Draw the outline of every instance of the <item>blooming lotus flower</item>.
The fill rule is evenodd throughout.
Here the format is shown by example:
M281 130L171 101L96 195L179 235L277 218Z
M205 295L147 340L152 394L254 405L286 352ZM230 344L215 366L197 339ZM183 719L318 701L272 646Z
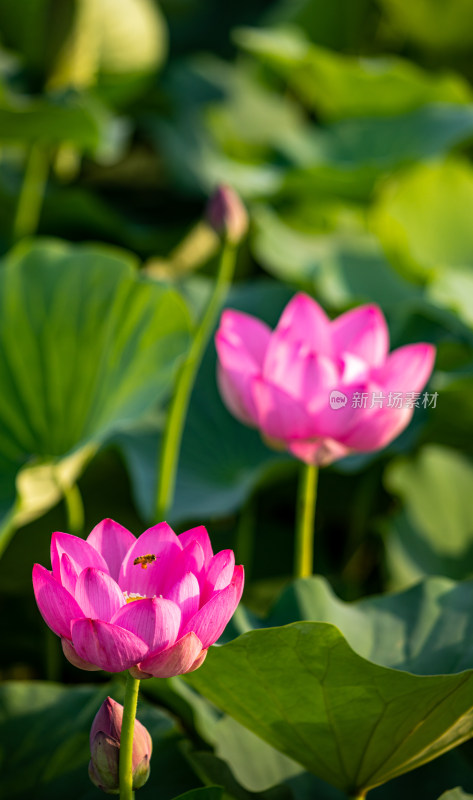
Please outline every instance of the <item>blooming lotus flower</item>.
M244 423L257 428L270 445L286 449L307 464L325 465L356 451L372 451L386 446L406 427L412 416L414 403L396 407L395 394L419 393L424 387L433 369L435 350L432 345L423 343L408 345L389 353L389 334L384 316L376 305L368 305L353 309L330 321L321 307L309 296L299 293L286 306L274 331L259 319L238 311L228 310L223 313L216 337L219 389L229 410Z
M101 706L94 719L90 733L90 741L91 759L89 763L89 777L95 785L107 793L119 793L119 764L120 742L124 707L108 696ZM134 790L142 787L149 777L152 748L152 742L149 732L136 718L134 722L132 764Z
M233 614L242 594L244 578L243 566L235 566L233 551L225 550L214 555L206 528L202 526L186 531L178 537L165 521L147 530L138 538L116 522L106 518L95 527L86 540L61 532L54 533L51 542L52 572L37 563L33 569L33 586L38 607L47 625L61 638L64 653L72 664L86 670L102 669L115 673L128 669L136 678L167 677L195 670L204 660L208 647L218 639Z

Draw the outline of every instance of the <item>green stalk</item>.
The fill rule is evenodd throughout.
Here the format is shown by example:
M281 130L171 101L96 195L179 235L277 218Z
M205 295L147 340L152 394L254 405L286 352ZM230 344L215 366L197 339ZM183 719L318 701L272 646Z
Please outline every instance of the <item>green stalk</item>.
M196 376L209 340L233 277L236 255L236 246L226 241L222 247L216 283L207 308L196 330L188 355L181 368L168 414L162 443L157 484L155 516L158 522L163 520L171 507L174 495L178 462L184 426L190 399Z
M15 242L27 236L33 235L36 231L38 226L49 169L49 160L43 146L36 143L31 146L27 157L25 171L14 220L12 236Z
M318 469L315 465L302 464L298 493L295 548L295 576L304 578L312 575L313 569L313 545L315 512L317 493Z
M362 792L361 793L354 795L349 796L349 800L365 800L366 796L366 793Z
M84 507L80 491L76 483L71 485L71 486L62 488L64 495L64 499L66 508L68 523L68 529L71 534L81 534L84 527Z
M120 743L119 768L119 778L120 800L133 800L134 795L133 790L133 763L132 765L134 727L140 681L127 673L127 677L122 725Z

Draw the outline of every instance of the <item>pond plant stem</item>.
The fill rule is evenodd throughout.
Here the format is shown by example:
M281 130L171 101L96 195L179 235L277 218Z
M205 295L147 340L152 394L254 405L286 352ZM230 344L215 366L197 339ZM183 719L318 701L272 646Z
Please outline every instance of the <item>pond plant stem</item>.
M318 466L303 463L301 467L297 503L295 549L295 561L294 570L296 578L304 578L313 575L314 535L314 526L318 477Z
M38 226L49 169L49 159L42 144L35 143L31 146L27 155L24 175L13 223L12 237L14 242L35 234Z
M76 535L80 535L82 533L84 526L84 508L81 493L76 483L63 488L64 499L68 522L68 528L69 532Z
M134 678L128 672L127 676L120 742L119 769L119 778L120 800L133 800L134 795L133 788L133 749L134 727L135 722L140 681Z
M227 240L223 242L220 258L216 282L209 302L203 316L198 325L188 354L178 375L176 387L169 409L161 447L157 483L155 517L157 522L163 521L173 503L177 470L182 438L187 412L194 383L206 348L232 280L235 266L236 254L236 245Z

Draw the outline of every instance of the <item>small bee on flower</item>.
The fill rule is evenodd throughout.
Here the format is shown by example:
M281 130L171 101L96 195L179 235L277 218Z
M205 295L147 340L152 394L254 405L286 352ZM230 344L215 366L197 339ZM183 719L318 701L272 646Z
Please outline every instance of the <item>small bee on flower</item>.
M141 565L142 569L147 569L148 565L156 560L157 556L153 554L145 554L147 555L140 556L134 559L133 564L136 565Z

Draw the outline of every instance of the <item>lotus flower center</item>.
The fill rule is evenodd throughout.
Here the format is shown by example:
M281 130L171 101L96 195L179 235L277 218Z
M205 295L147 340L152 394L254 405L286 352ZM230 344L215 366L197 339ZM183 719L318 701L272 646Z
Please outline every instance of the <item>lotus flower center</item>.
M127 604L134 601L144 599L152 599L156 597L163 598L162 594L150 596L146 596L131 592L123 591L123 594L125 601Z
M141 595L137 593L129 593L125 591L123 593L126 603L129 603L138 600L142 599L146 599L145 596Z

